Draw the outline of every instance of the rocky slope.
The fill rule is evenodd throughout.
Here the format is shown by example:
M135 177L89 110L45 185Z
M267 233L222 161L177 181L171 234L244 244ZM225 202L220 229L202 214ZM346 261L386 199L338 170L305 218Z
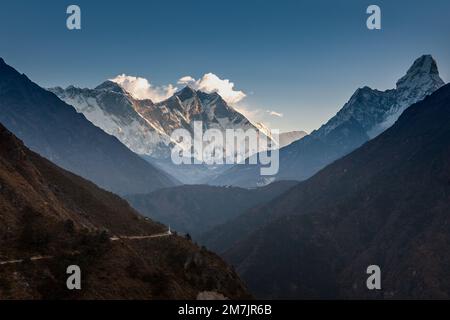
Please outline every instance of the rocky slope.
M450 277L448 271L450 264L450 235L448 231L450 220L450 85L446 85L430 96L408 108L391 128L350 154L332 164L263 207L245 213L247 221L266 221L225 253L226 258L233 264L254 293L260 297L295 298L450 298ZM369 291L366 286L366 267L374 264L381 267L382 290Z
M325 124L308 136L280 150L280 171L274 178L278 180L305 180L322 168L357 148L370 139L376 136L394 123L402 112L412 104L421 100L445 84L440 77L435 60L429 55L424 55L416 60L403 77L397 83L395 89L382 91L365 87L358 89L338 113ZM240 165L230 168L209 183L216 185L231 185L245 187L253 187L259 184L261 180L259 165L250 165L244 166Z
M176 235L147 239L123 239L112 241L113 237L152 235L164 233L167 228L141 216L119 197L98 187L84 179L60 168L28 149L0 124L0 299L195 299L207 292L235 299L250 297L245 288L235 273L217 256ZM66 287L66 267L74 264L80 266L82 273L82 290L69 291ZM4 263L4 261L24 260L19 263ZM49 257L33 261L32 257Z
M142 159L117 140L89 122L82 114L77 113L75 109L62 101L54 94L43 89L31 81L23 74L19 73L0 59L0 122L17 136L24 141L29 148L62 167L92 181L102 187L120 194L125 194L143 192L150 192L156 189L175 185L176 181L168 175Z

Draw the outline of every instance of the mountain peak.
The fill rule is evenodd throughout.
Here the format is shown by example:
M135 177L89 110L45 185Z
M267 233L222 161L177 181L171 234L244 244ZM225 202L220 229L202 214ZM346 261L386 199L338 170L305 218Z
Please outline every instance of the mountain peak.
M415 61L408 71L407 74L413 73L417 70L419 70L423 72L434 73L439 74L436 61L434 59L431 55L427 54L428 55L423 55L417 59Z
M412 87L416 87L424 85L422 84L433 82L438 87L444 85L443 81L440 77L436 61L432 56L427 54L428 55L423 55L414 61L412 65L408 70L405 76L402 77L396 84L397 88Z
M192 86L186 85L182 90L178 91L175 95L177 96L183 101L187 99L189 99L193 97L197 94L196 90L191 87Z
M125 94L125 90L118 84L117 83L110 80L106 80L108 81L105 81L96 87L95 86L95 90L102 90Z
M188 85L186 85L181 91L180 89L180 93L195 93L196 91L192 86Z

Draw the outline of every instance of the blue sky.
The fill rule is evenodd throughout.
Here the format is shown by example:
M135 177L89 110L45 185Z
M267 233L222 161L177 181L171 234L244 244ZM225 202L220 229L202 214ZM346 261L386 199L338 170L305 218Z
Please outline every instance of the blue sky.
M338 0L332 1L253 1L249 0L205 1L97 1L34 1L17 0L0 3L0 57L44 87L74 85L84 87L92 87L107 79L123 74L146 78L155 87L171 84L180 88L177 82L183 75L199 79L206 73L213 73L222 79L228 79L235 84L234 90L244 92L246 97L238 103L239 107L256 120L261 120L284 131L299 129L310 131L318 127L338 111L357 88L366 85L380 89L392 88L416 58L425 53L431 53L436 59L443 79L448 82L450 74L450 0L417 1L405 0L389 1ZM80 5L82 13L82 31L69 31L66 27L66 9L69 4ZM382 12L382 31L369 31L366 27L366 8L371 4L380 5ZM270 115L267 111L274 111L284 116Z

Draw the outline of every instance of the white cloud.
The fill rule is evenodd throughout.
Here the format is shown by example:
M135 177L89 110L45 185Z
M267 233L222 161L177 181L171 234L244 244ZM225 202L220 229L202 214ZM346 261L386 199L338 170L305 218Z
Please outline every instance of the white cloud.
M196 81L195 80L193 77L189 76L185 76L183 77L178 80L178 84L186 85L191 83Z
M283 117L283 113L276 112L276 111L267 110L266 112L270 115L273 116L279 117Z
M180 78L177 83L180 86L189 85L194 89L210 93L216 92L228 103L236 110L242 114L253 123L262 123L270 128L274 124L280 124L285 114L273 110L269 105L261 108L256 108L253 104L249 104L248 99L244 99L247 95L252 95L252 92L245 92L235 89L235 84L228 79L222 79L213 73L206 73L201 78L196 79L188 75ZM137 99L150 99L155 102L160 102L170 97L180 89L171 84L159 86L155 86L147 79L140 77L122 74L110 80L118 84Z
M197 80L190 76L184 76L178 80L178 84L188 85L197 90L203 91L207 93L217 92L227 103L231 104L235 104L237 103L246 97L246 93L234 89L234 83L227 79L221 79L216 75L212 73L207 73L201 78Z
M212 73L207 73L197 80L190 76L184 76L178 80L178 85L188 85L195 89L208 93L216 92L229 104L234 105L244 99L247 95L242 91L234 89L235 84L228 79L221 79L216 75ZM154 86L145 78L121 74L110 80L116 82L134 97L138 99L150 99L155 102L161 101L173 95L177 90L179 89L171 84L163 86Z
M174 94L178 89L171 84L163 86L153 86L147 79L139 77L124 75L126 74L118 75L118 76L110 80L117 83L133 96L137 99L150 99L154 102L158 102L168 98Z

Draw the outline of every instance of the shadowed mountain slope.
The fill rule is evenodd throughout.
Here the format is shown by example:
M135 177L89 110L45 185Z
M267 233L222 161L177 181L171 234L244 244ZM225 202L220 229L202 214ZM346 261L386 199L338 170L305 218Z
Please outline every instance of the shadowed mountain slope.
M246 189L234 187L219 187L204 185L187 185L158 190L149 194L143 195L131 195L125 197L138 211L154 220L159 221L170 226L174 229L181 232L188 233L195 238L201 234L238 216L246 210L269 201L284 192L298 183L293 181L279 181L262 188L252 189Z
M244 298L249 297L244 286L234 272L218 256L200 248L184 238L173 235L164 235L167 229L162 225L141 216L129 206L127 202L115 195L99 188L90 182L58 167L25 147L20 141L0 124L0 299L194 299L202 292L214 292L230 298ZM70 265L78 265L82 271L82 290L69 291L66 286L66 268ZM154 238L133 240L125 237L133 236L161 235Z
M248 212L246 216L247 221L266 221L257 230L239 241L224 255L233 264L255 294L262 297L297 298L450 298L450 235L449 231L450 221L450 85L446 85L427 98L406 110L392 127L379 136L290 190L265 206ZM368 291L366 285L366 268L374 264L380 266L382 274L382 290Z

